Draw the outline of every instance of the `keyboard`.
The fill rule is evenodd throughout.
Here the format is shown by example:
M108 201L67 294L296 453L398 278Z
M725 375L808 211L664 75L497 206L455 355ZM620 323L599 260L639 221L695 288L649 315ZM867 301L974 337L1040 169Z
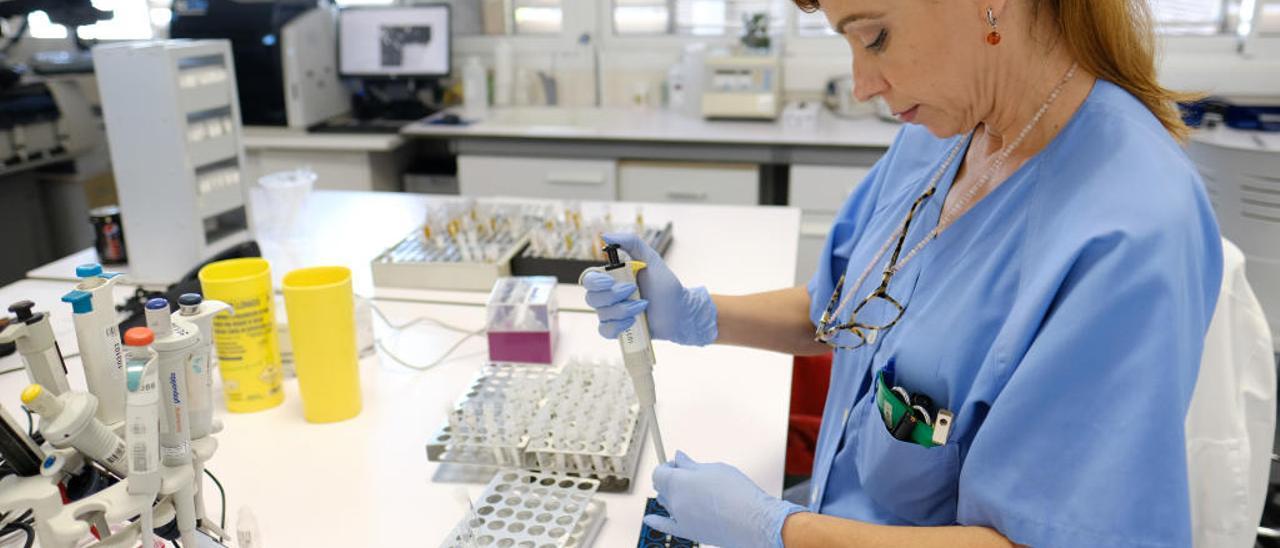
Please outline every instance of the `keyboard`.
M410 120L373 119L360 119L344 117L324 121L307 129L311 133L348 133L371 134L398 134L401 128L414 122Z

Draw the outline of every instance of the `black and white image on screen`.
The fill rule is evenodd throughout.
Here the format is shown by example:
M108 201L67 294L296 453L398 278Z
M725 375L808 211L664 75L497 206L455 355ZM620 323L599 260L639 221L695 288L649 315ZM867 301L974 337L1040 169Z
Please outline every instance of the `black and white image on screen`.
M383 67L399 67L403 65L405 57L421 56L426 54L426 49L431 42L432 30L431 26L381 26L381 51L380 62Z

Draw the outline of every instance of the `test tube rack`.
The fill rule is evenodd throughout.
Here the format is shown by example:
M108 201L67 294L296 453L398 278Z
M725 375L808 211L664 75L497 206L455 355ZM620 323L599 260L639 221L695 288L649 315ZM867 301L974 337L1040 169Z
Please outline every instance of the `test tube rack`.
M420 227L376 257L370 264L375 287L388 287L429 289L489 290L499 278L511 275L510 260L528 243L528 235L503 231L490 234L471 244L428 238Z
M645 422L639 419L639 407L629 376L619 363L575 358L559 372L550 371L544 366L520 364L492 364L486 367L468 392L450 414L448 422L427 443L427 458L432 461L503 467L516 467L598 480L603 492L623 492L629 490L635 476L644 439Z
M470 548L474 546L524 546L542 548L587 548L592 546L605 520L605 502L593 499L600 483L594 480L547 474L515 469L498 471L469 510L464 518L447 536L440 548Z

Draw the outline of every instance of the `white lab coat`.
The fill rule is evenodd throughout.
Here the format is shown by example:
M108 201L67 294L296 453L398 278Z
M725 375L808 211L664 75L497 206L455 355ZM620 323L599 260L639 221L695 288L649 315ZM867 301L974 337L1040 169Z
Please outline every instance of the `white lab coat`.
M1223 251L1225 265L1220 296L1206 338L1201 367L1185 425L1194 545L1200 548L1252 548L1254 544L1268 484L1276 416L1276 370L1270 333L1263 311L1245 277L1245 257L1235 245L1224 239Z

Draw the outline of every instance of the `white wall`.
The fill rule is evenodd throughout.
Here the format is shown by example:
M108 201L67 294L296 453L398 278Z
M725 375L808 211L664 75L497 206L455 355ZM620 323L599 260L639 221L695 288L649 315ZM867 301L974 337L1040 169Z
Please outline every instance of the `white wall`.
M677 61L684 45L693 40L685 37L613 37L608 2L599 0L565 0L565 31L560 37L509 37L515 46L517 65L536 70L553 70L560 79L561 105L588 106L594 101L592 46L579 45L578 38L585 33L598 50L604 106L629 106L638 89L647 89L651 105L658 102L668 68ZM1167 87L1237 97L1280 98L1280 38L1254 39L1242 53L1235 38L1173 37L1161 40L1160 77ZM804 38L793 36L787 21L785 35L776 39L784 48L784 89L793 98L810 98L820 94L829 78L851 73L850 54L840 37ZM481 36L459 37L455 49L459 65L469 56L477 56L488 66L492 66L492 47L498 38ZM733 44L734 36L711 41L713 46Z

